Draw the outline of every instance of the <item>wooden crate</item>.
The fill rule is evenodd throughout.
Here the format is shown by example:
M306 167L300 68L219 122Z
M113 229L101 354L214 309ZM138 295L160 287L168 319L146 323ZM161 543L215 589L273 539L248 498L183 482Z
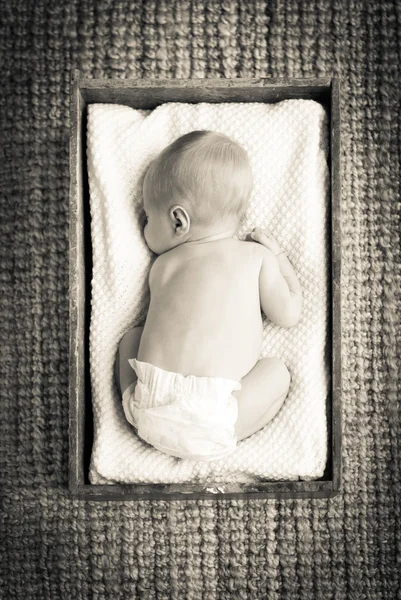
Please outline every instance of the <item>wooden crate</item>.
M276 79L264 78L230 79L167 79L109 80L81 79L77 69L71 71L70 138L70 356L69 489L74 497L97 500L244 498L320 498L335 496L340 491L341 465L341 332L340 293L341 248L340 225L340 115L339 82L336 78L310 79ZM115 103L143 109L153 109L164 102L259 102L270 103L292 98L303 98L316 100L324 105L328 111L330 122L330 153L329 157L331 192L331 226L330 230L331 258L331 274L330 280L331 314L332 380L330 397L327 404L328 444L328 461L323 477L312 481L265 481L252 484L141 484L91 485L88 479L89 465L93 436L89 358L90 288L92 267L88 178L86 168L86 136L87 104L92 103Z

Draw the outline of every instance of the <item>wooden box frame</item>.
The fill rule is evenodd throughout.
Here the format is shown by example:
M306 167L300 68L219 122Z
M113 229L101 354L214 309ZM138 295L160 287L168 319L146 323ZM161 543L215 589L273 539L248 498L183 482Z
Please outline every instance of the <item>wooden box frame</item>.
M74 497L93 500L197 499L218 498L325 498L335 496L340 490L341 468L341 340L340 287L341 264L340 201L340 107L339 82L336 78L304 79L239 78L235 79L165 79L109 80L81 79L78 69L71 70L70 123L70 348L69 367L70 371L69 466L69 490ZM328 461L323 478L311 481L267 481L244 484L141 484L91 485L88 480L89 464L93 436L89 368L89 338L91 255L89 196L86 166L86 119L88 103L117 103L139 108L151 109L164 102L173 101L190 103L205 102L275 102L290 98L308 98L321 102L328 111L330 123L330 177L331 225L329 234L331 246L331 326L332 368L331 397L327 405L328 441Z

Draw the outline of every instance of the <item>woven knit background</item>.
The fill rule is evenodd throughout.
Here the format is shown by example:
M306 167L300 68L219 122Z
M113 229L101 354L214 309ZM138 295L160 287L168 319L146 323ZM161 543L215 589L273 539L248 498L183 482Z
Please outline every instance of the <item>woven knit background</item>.
M6 599L227 599L400 599L401 559L400 482L400 287L400 106L399 99L401 6L396 0L373 2L357 0L185 1L136 2L104 0L26 1L0 0L1 127L0 160L1 320L1 443L0 597ZM343 344L344 374L343 493L331 500L303 501L221 501L102 503L72 501L67 492L68 369L69 71L75 65L84 77L115 78L146 77L182 78L268 76L311 77L334 74L342 76Z

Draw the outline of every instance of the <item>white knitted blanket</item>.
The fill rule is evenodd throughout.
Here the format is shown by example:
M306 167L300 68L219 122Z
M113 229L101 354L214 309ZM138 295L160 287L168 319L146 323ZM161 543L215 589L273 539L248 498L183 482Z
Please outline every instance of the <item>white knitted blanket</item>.
M326 400L330 390L330 355L327 343L327 331L329 316L328 274L329 270L328 221L329 212L327 151L328 147L328 127L326 113L320 104L311 100L287 100L275 104L253 103L188 104L166 103L152 111L136 110L126 106L110 104L91 104L88 108L87 151L90 198L93 263L90 334L90 367L94 422L94 438L89 479L93 483L116 483L245 482L261 479L310 479L322 476L327 461ZM138 218L141 210L141 179L151 159L178 136L196 129L208 129L223 132L239 142L248 151L254 175L254 188L246 218L237 232L237 239L243 239L256 225L267 229L285 250L297 273L304 293L304 310L299 324L291 329L283 329L264 320L264 342L261 356L277 356L284 360L292 375L291 390L279 414L264 428L239 444L232 455L213 462L184 460L166 455L146 445L138 438L125 418L113 378L113 369L118 341L129 328L144 323L149 300L147 278L153 256L144 241Z

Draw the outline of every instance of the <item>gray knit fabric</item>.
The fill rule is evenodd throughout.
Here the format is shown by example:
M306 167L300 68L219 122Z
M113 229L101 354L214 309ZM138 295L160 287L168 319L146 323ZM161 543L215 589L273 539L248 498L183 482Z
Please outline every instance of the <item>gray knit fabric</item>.
M401 545L400 502L400 234L400 40L401 4L395 0L372 2L356 0L189 1L185 0L133 2L105 0L27 1L0 1L0 109L1 371L1 446L0 597L6 599L227 599L400 599ZM68 438L68 365L69 79L71 66L79 69L83 77L103 78L296 77L341 76L343 256L342 302L343 318L343 492L335 499L310 501L176 501L99 503L71 500L67 490Z

